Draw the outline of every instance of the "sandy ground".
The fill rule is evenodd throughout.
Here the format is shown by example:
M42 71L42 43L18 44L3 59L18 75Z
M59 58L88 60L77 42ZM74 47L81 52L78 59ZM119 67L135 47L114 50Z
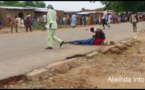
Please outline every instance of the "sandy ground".
M41 79L38 81L30 81L26 80L26 78L22 76L16 78L12 80L8 80L2 81L0 83L0 88L14 88L18 89L22 88L29 89L27 88L40 89L49 89L56 88L60 89L69 88L90 89L101 89L108 88L106 89L112 88L110 89L119 88L133 88L131 89L138 88L145 88L145 67L144 69L145 63L145 46L144 48L145 42L145 31L144 31L139 35L138 40L141 42L136 42L132 47L128 47L127 50L123 51L122 54L114 54L110 53L104 54L99 54L96 56L90 58L80 57L78 58L76 67L71 69L66 73L62 74L59 73L53 76L45 78L46 79Z
M11 33L11 28L9 27L4 27L0 30L0 34L6 34ZM72 29L70 25L58 25L58 29L67 29L65 28L69 29ZM47 31L42 29L44 28L36 29L33 27L32 28L33 32L42 31ZM26 28L18 28L18 33L21 33L26 32L25 29ZM84 25L77 25L76 28L85 27L90 26L90 25L83 26ZM13 33L16 33L15 28L13 28ZM99 26L102 26L100 25L96 24ZM91 25L92 26L93 26L95 25ZM29 32L29 29L28 30Z

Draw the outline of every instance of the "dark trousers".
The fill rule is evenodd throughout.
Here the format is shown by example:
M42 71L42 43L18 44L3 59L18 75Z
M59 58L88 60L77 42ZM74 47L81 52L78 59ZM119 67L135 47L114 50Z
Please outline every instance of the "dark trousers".
M28 32L28 27L29 29L32 33L32 29L31 26L26 26L26 32Z
M133 28L134 32L137 32L137 23L135 22L133 22Z
M45 28L46 22L42 22L43 28L43 30L47 29Z
M91 38L86 40L81 40L69 41L69 43L77 44L86 45L93 45L93 44L95 40L95 38Z
M103 23L102 24L105 29L104 25L109 25L107 24L105 19L103 19Z
M116 19L114 17L113 20L113 24L115 24Z
M18 31L18 25L11 25L11 34L13 31L13 26L15 26L15 29L17 33Z

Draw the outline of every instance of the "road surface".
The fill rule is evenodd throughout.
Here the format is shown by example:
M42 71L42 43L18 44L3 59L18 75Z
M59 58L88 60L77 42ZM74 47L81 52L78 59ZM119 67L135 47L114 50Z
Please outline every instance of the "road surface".
M20 33L0 34L0 79L9 78L7 77L24 74L36 68L38 68L49 64L55 62L59 60L65 60L66 57L75 55L76 54L83 54L88 52L93 51L99 48L101 46L89 46L69 45L63 45L60 49L58 44L55 42L53 44L53 50L45 50L45 49L47 46L47 31L36 31L38 32L34 32L24 33L26 32ZM109 30L107 26L106 25L106 30L104 30L105 33L107 38L106 41L110 41L112 40L117 42L126 39L131 38L133 34L132 26L131 23L122 23L120 24L111 24L111 28ZM88 30L84 30L86 29L93 26L86 26L84 27L74 28L58 29L56 32L56 36L57 36L65 41L74 40L88 39L88 38L92 37L92 33ZM137 26L139 31L140 30L145 29L145 22L139 22ZM100 28L98 27L102 28L102 26L98 25L92 25L94 26Z

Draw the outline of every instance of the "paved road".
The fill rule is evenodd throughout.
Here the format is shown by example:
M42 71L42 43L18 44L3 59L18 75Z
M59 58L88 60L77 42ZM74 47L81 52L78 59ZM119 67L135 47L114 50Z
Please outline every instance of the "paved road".
M55 41L53 44L54 45L53 50L45 50L45 49L47 46L47 31L42 31L44 32L38 31L36 32L22 33L4 34L0 34L0 79L8 78L8 77L17 75L24 74L36 68L38 68L48 64L51 63L55 62L59 60L64 60L66 57L71 56L77 54L82 54L95 50L101 46L87 46L69 45L65 45L61 47L63 48L59 48L59 43L58 45ZM105 32L107 37L106 41L110 41L112 40L117 42L126 39L131 38L133 33L132 26L130 23L123 23L119 24L112 24L110 29L107 29L103 31ZM58 29L56 33L56 36L66 41L72 40L87 39L91 37L92 35L92 33L88 30L89 31L85 30L85 29L92 26L86 26L86 27L62 29ZM140 22L138 25L138 29L140 30L145 28L145 22ZM93 26L97 27L99 27L103 28L99 25Z

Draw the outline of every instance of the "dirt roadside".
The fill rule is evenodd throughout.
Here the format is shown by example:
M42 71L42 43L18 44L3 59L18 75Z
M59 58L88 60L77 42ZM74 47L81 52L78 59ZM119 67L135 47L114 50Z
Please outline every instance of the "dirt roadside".
M19 76L15 77L5 80L0 81L0 88L3 89L22 89L20 88L26 89L30 89L28 88L35 89L50 89L54 88L63 89L67 88L70 89L74 88L85 89L92 89L111 88L145 88L144 83L145 85L145 68L144 70L145 62L145 46L144 48L145 42L145 31L141 31L137 40L129 47L127 47L127 49L123 51L122 50L120 54L117 54L109 52L106 54L102 54L100 53L90 58L82 57L77 58L77 60L74 66L76 67L70 69L68 72L64 73L59 73L59 72L52 76L48 77L42 78L38 81L31 81L27 80L25 76ZM115 79L116 78L122 78L120 79ZM65 67L62 68L65 70ZM114 81L113 80L114 77Z
M0 30L0 34L7 34L11 33L11 28L9 27L5 27ZM61 25L63 26L59 25L58 26L58 31L60 29L64 30L62 29L70 29L68 30L73 29L70 25ZM87 27L85 28L92 26L97 26L95 25L87 25L85 26L81 25L77 25L76 28L80 28ZM33 32L42 31L46 31L48 30L43 30L43 28L37 29L36 30L33 26L32 28ZM25 28L18 28L18 33L22 33L26 32ZM16 33L15 28L13 28L13 33ZM101 25L96 25L99 26Z

